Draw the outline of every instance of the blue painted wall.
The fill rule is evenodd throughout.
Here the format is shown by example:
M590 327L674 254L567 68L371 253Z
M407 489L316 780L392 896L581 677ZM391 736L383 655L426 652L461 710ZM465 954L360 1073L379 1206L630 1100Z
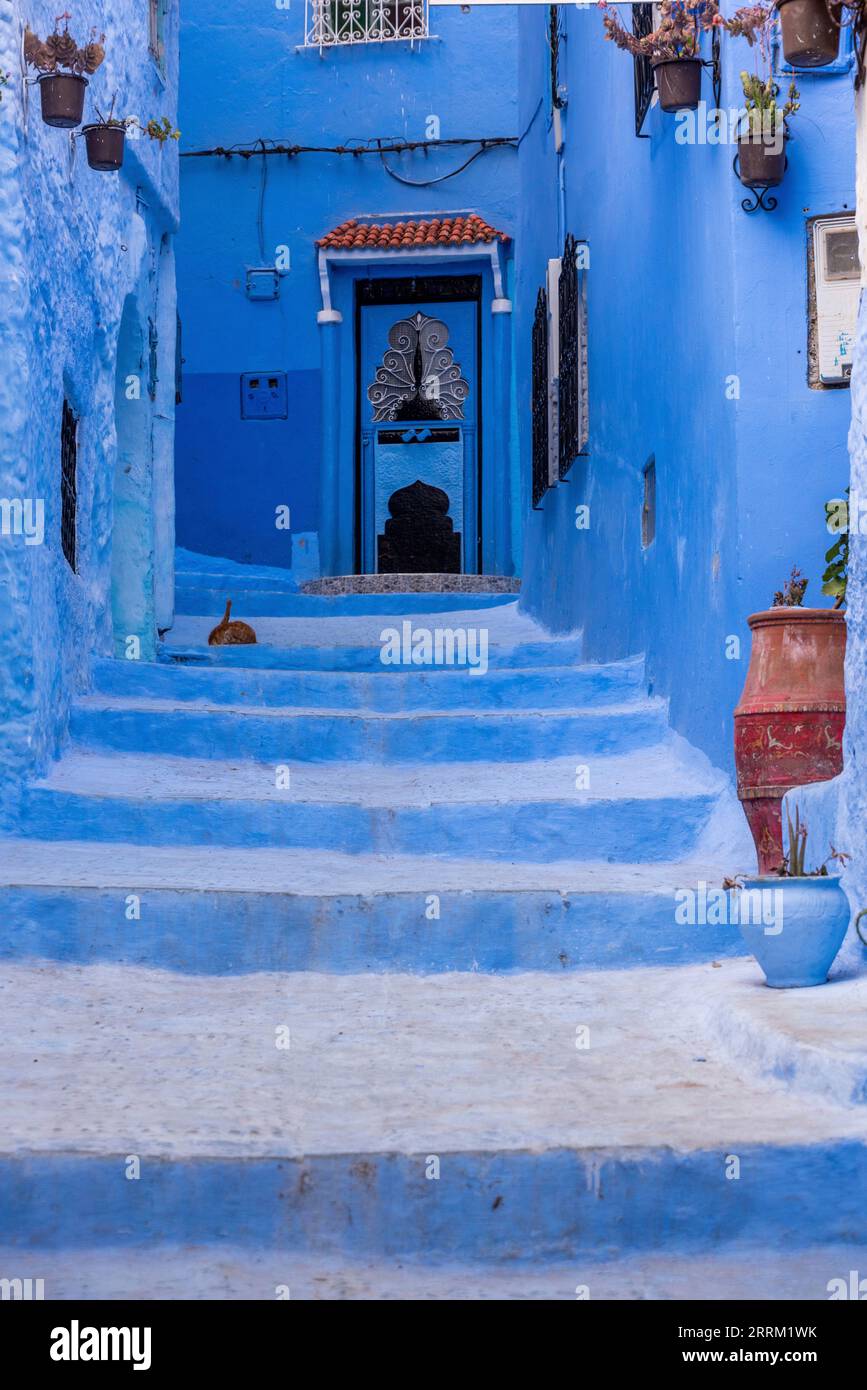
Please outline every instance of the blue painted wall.
M88 684L90 657L113 650L113 612L122 634L139 637L143 656L153 647L164 594L157 579L170 571L173 546L172 499L162 464L171 457L175 324L171 236L177 217L177 154L143 139L129 143L121 174L97 173L88 168L82 142L41 122L38 90L25 82L20 49L25 23L45 37L60 7L45 0L0 5L0 69L9 74L0 111L0 498L39 501L45 509L43 543L27 546L20 535L0 535L0 777L4 782L0 823L14 817L14 790L23 775L55 755L65 732L70 699ZM105 35L106 61L90 80L84 118L92 120L95 107L107 110L116 91L117 114L174 118L177 80L177 6L167 7L167 71L161 76L149 54L147 10L134 0L95 0L76 10L71 29L80 42L93 26ZM147 376L141 349L119 357L121 319L129 299L146 334L149 316L159 331L157 400L144 389L127 405L139 422L135 471L126 477L129 527L117 545L119 425L116 409L117 374ZM77 480L77 568L74 574L61 551L60 431L64 397L79 417Z
M322 431L320 293L315 240L346 219L364 214L421 215L444 211L477 211L500 230L515 233L518 154L510 148L490 150L456 177L429 187L409 188L389 176L378 156L299 155L292 158L182 160L183 231L178 242L178 282L184 330L185 399L177 414L176 481L179 545L251 563L289 564L289 536L274 527L275 507L290 505L293 531L319 530L319 441ZM291 144L332 146L383 139L425 140L427 117L438 116L442 139L517 134L517 13L514 7L432 10L430 41L352 46L320 52L303 48L303 4L284 10L252 0L239 0L228 10L220 0L199 0L182 15L181 148L191 150L267 138ZM282 369L288 376L289 422L239 421L239 379L241 372ZM341 349L351 367L341 372L342 457L352 451L353 410L351 276L338 270L337 303L344 313ZM388 164L405 179L433 180L461 165L471 151L457 147L391 156ZM277 247L288 246L292 263L276 301L250 303L245 294L246 267L274 264ZM351 568L351 516L341 519L344 534L343 568ZM463 262L448 266L451 272L472 268Z
M675 118L654 106L645 123L646 140L634 136L633 61L604 40L600 13L561 6L560 82L566 87L562 168L558 168L551 123L547 9L520 12L520 122L528 122L542 95L545 104L522 148L517 262L516 327L522 469L528 486L530 470L529 349L532 315L546 260L561 253L564 229L589 242L590 453L553 492L527 518L523 603L553 630L584 626L588 659L601 660L645 650L652 689L670 697L673 725L723 766L731 765L731 714L744 680L750 647L746 615L767 606L795 562L810 578L809 598L821 602L825 498L839 495L848 478L847 437L849 391L808 389L806 218L854 207L854 147L852 73L801 75L801 111L793 118L788 170L775 212L746 215L739 206L746 193L732 172L733 147L675 143ZM723 40L723 109L742 105L738 69L750 65L746 44ZM642 471L651 455L657 463L657 535L647 550L641 544ZM591 505L590 530L575 530L575 506ZM726 659L727 636L741 638L740 660ZM740 399L726 399L727 378L739 378ZM704 74L704 97L713 106L709 73Z

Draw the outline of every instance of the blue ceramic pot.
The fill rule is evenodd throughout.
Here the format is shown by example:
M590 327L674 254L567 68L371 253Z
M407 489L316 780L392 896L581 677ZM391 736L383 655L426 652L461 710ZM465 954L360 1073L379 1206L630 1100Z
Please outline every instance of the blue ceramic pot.
M823 984L843 942L850 921L850 907L838 876L791 878L763 876L744 879L743 888L732 893L732 910L737 910L739 928L744 941L764 972L769 986L776 988L806 987Z

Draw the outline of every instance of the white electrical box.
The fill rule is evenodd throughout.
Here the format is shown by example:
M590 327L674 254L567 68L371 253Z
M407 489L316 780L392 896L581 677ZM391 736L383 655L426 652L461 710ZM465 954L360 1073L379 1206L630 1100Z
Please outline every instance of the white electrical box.
M813 239L816 318L816 343L818 359L818 376L821 383L836 384L848 381L851 374L858 310L861 271L858 252L858 238L855 218L852 214L838 217L817 219L813 226Z

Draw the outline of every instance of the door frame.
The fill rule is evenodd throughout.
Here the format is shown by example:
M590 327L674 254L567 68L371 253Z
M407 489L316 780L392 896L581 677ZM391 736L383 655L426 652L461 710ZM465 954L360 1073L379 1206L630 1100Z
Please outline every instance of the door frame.
M476 307L476 400L475 423L476 473L476 573L483 573L483 407L482 304L483 278L481 273L469 274L443 272L439 274L420 274L390 277L364 276L356 278L354 284L354 380L355 398L353 564L355 574L364 573L362 548L364 495L363 482L362 369L362 309L372 306L404 306L416 303L436 303L473 302Z

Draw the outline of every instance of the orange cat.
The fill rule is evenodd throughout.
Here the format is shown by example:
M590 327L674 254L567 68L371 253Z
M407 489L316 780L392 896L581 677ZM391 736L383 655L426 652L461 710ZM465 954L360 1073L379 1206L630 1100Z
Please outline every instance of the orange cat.
M230 598L227 602L223 618L219 625L212 630L208 638L209 645L227 645L256 644L257 638L254 629L248 624L239 620L230 621L231 602Z

